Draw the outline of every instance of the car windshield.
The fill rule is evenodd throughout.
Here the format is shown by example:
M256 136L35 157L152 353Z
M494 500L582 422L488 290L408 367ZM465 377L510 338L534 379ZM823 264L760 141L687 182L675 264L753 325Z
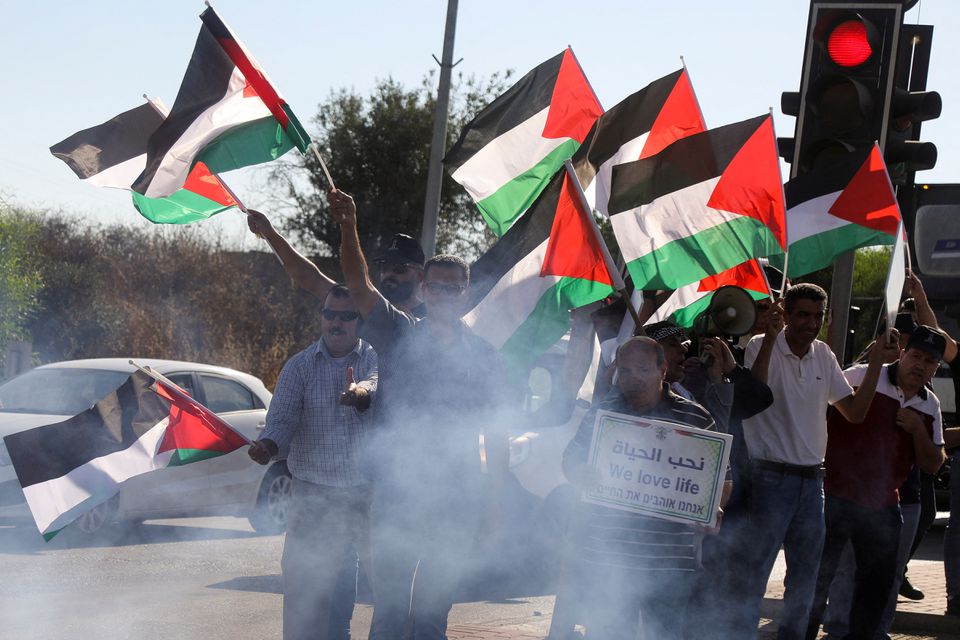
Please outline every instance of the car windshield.
M103 370L64 368L50 368L46 369L34 369L12 379L0 386L0 410L10 412L45 414L76 415L84 411L121 385L130 374L126 372Z

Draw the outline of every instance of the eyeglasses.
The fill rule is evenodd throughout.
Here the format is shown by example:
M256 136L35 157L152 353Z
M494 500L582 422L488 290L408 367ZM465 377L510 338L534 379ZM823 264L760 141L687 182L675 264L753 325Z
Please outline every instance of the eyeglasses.
M328 321L332 321L339 318L342 322L350 322L355 320L359 317L359 313L357 311L347 310L340 311L328 309L321 310L322 317Z
M425 283L424 286L428 292L434 295L438 295L443 294L451 296L459 296L466 290L467 286L457 283L443 283L431 282L429 283Z

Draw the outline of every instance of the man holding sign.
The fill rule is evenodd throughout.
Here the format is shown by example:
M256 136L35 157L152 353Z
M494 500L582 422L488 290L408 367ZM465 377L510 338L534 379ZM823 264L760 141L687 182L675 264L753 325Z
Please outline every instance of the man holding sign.
M684 612L699 564L703 525L715 522L715 507L723 490L730 436L700 432L715 429L714 421L702 407L671 392L665 382L667 363L662 345L647 337L634 337L623 343L617 351L614 390L587 414L564 454L564 474L583 491L579 515L579 557L593 575L588 590L592 600L584 616L591 636L611 639L636 637L639 611L643 614L644 637L668 640L682 637Z

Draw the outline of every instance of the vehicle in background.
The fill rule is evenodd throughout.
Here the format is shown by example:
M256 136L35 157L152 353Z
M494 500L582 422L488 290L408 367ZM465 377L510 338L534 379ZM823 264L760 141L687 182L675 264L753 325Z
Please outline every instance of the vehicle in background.
M134 477L122 484L118 495L81 516L71 527L92 534L114 521L194 516L233 515L247 517L257 532L280 533L285 529L290 480L285 462L279 461L265 467L253 463L243 447L229 454L186 465L172 467ZM0 438L19 431L63 421L86 410L122 384L135 369L126 358L104 358L59 362L36 367L0 385ZM264 427L266 414L272 395L258 378L229 368L188 362L152 359L136 359L137 364L149 367L171 380L249 439L256 440ZM0 439L0 519L30 519L30 513L6 449Z
M957 426L956 390L953 381L951 368L942 362L931 382L934 392L940 401L944 427ZM937 510L945 512L950 510L950 480L951 466L949 456L947 461L934 477L934 482Z

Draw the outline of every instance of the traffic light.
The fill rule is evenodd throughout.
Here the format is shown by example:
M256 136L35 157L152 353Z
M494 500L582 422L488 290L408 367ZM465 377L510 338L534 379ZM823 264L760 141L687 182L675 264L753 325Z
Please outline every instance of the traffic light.
M894 69L902 19L902 5L895 3L876 4L865 2L818 2L814 0L811 5L800 92L783 93L782 107L785 114L797 116L796 132L791 156L791 177L807 172L825 161L885 139L890 105L894 87Z

